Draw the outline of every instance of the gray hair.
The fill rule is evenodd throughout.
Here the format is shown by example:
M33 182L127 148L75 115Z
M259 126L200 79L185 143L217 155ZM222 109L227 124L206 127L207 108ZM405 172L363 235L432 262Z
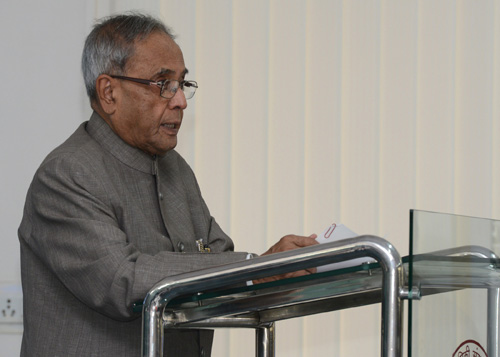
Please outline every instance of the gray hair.
M105 73L119 75L123 75L127 62L133 54L135 42L145 39L153 32L159 31L164 33L174 40L173 32L161 21L151 16L138 13L127 13L107 17L100 20L94 25L93 29L86 39L83 50L81 63L87 94L92 102L97 100L96 83L98 76Z

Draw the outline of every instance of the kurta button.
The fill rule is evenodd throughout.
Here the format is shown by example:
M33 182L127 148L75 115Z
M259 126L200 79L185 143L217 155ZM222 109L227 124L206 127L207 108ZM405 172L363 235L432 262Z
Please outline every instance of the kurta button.
M159 196L160 200L163 200L163 196L161 192L160 191Z
M205 356L204 348L202 347L200 352L200 356L203 357Z
M178 242L177 246L180 251L183 252L185 248L184 244L182 242Z

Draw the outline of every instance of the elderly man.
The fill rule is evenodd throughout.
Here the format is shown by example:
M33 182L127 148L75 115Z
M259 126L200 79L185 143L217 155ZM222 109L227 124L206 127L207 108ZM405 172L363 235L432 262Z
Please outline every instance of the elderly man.
M167 276L202 268L247 259L248 253L233 251L233 243L211 216L203 200L193 172L179 154L174 151L187 102L195 93L197 82L186 80L187 72L181 50L164 24L148 16L137 14L111 16L96 24L85 43L82 59L83 74L93 113L89 121L82 124L68 140L49 154L38 170L28 192L23 219L19 231L24 300L24 332L21 356L140 356L141 318L132 312L132 303L142 299L154 284ZM166 356L188 356L211 355L212 331L167 331ZM313 237L286 236L264 254L316 244ZM211 249L199 249L199 243ZM311 272L303 271L293 274L306 274Z

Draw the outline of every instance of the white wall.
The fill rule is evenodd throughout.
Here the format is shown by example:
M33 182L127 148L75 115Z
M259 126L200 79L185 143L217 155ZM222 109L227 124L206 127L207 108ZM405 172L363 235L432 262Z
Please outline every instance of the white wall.
M378 234L392 241L403 256L408 253L408 209L416 208L500 219L500 106L500 1L400 0L346 1L334 0L209 0L174 0L2 1L0 19L2 79L0 83L2 132L1 230L4 248L0 251L0 282L20 282L17 235L24 199L31 177L43 157L90 115L78 66L82 45L94 18L129 9L143 9L158 15L176 30L191 75L201 85L186 114L178 149L193 166L213 214L234 239L238 249L260 252L286 233L307 234L320 231L333 221L342 222L358 233ZM339 355L379 355L379 307L369 307L278 324L278 355L297 356ZM253 354L253 334L247 331L218 332L215 350L217 356L235 355L241 343L248 346L248 357ZM10 351L18 351L19 339L0 335L0 345Z
M2 1L0 8L0 41L2 48L0 52L1 75L0 88L1 102L0 111L2 138L0 143L1 171L0 229L2 244L0 251L0 284L20 284L19 244L17 238L17 230L22 216L23 202L30 182L37 167L46 154L58 143L65 139L89 114L84 96L83 82L79 70L79 59L85 34L89 28L90 19L87 15L87 4L84 2L52 1ZM7 357L19 355L21 337L20 333L0 334L0 356Z

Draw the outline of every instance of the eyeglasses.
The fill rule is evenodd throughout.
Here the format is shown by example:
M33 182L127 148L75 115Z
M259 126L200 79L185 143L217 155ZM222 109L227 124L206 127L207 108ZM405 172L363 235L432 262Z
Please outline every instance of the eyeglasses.
M194 95L198 86L196 81L192 81L190 80L186 81L168 80L156 81L148 80L116 75L110 75L110 77L118 79L126 80L148 85L154 85L160 88L160 96L166 99L170 99L173 98L179 88L183 91L186 99L191 99Z

